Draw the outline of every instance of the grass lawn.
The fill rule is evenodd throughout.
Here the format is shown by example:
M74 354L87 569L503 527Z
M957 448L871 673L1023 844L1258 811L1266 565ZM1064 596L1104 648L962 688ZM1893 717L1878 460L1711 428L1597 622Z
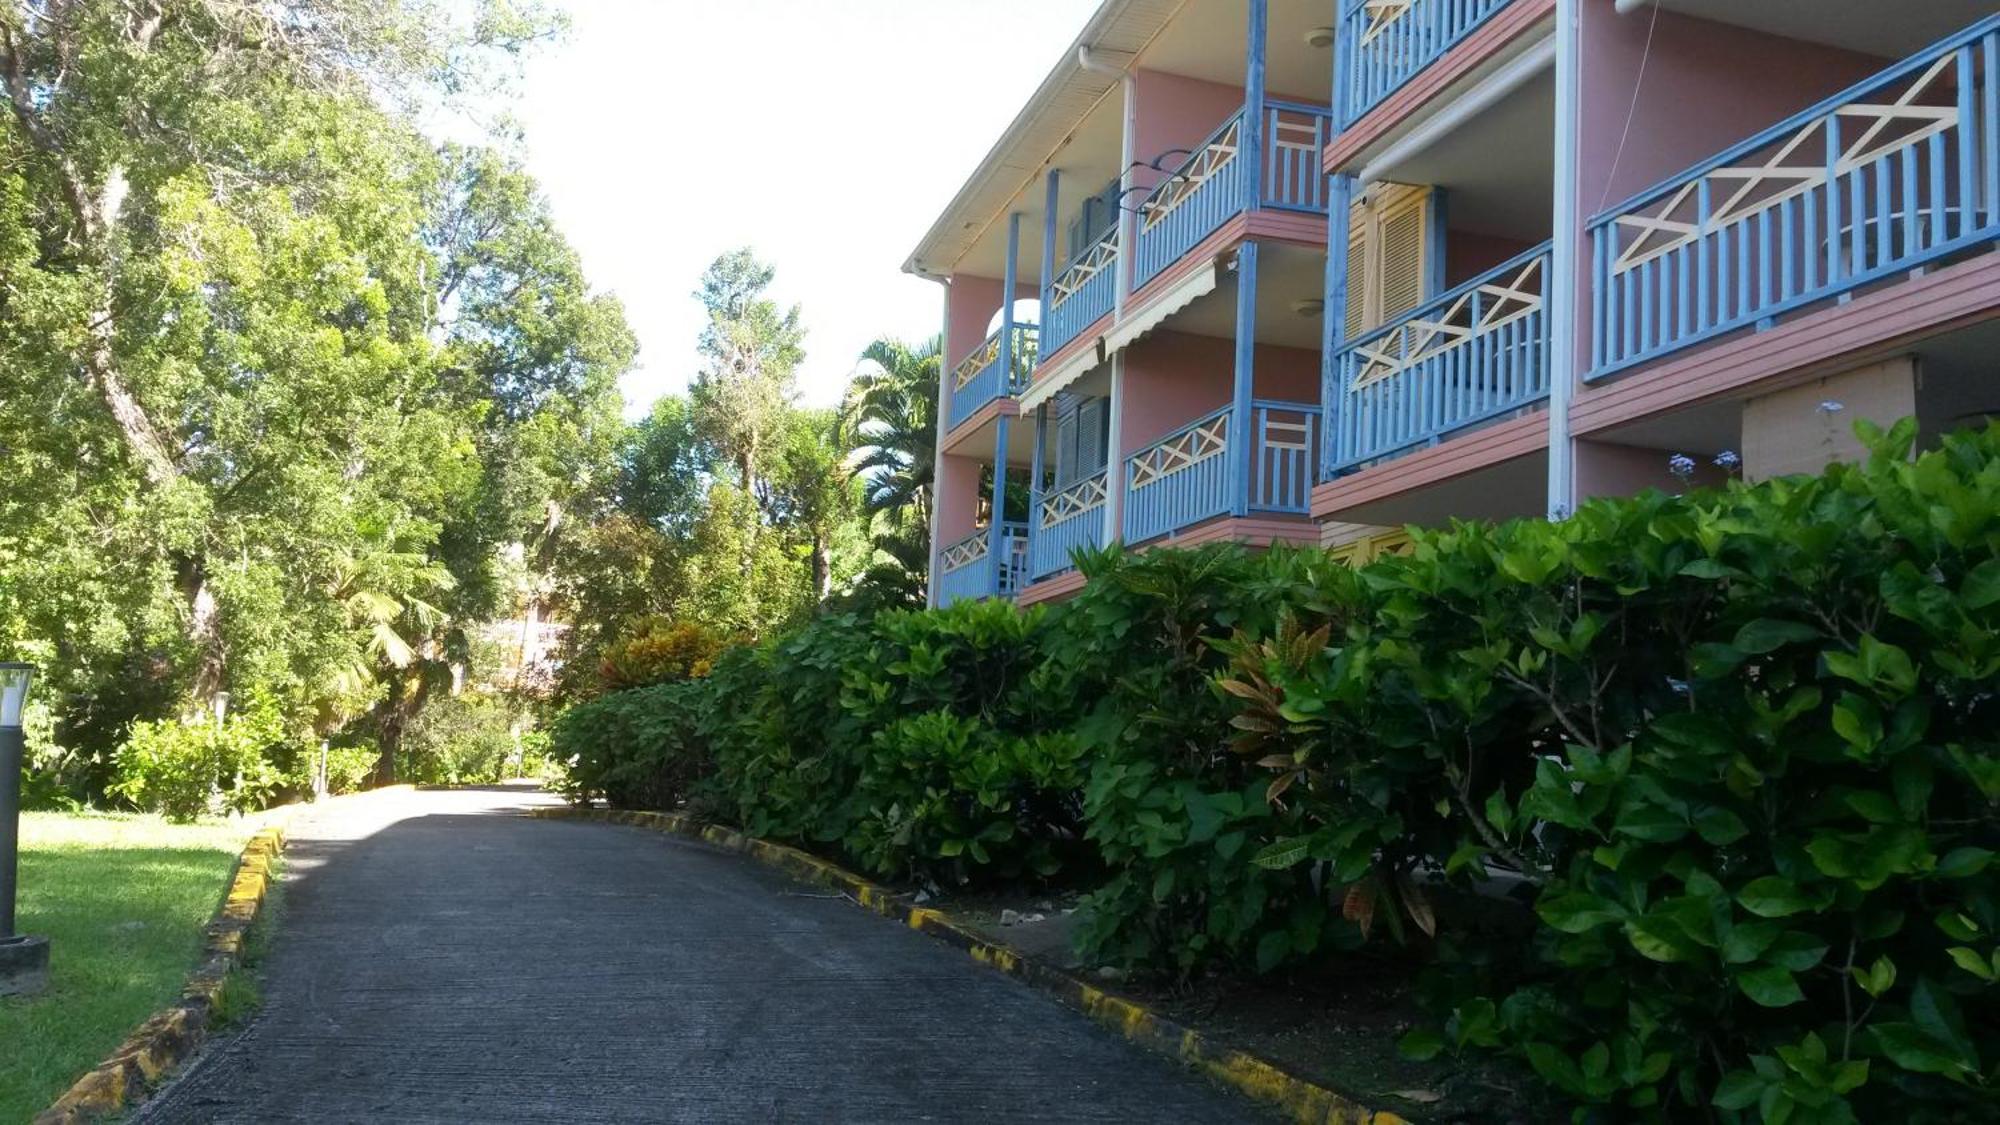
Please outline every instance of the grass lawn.
M199 951L202 930L218 906L238 853L259 824L254 818L175 826L155 817L112 814L29 814L23 817L20 923L22 931L51 938L52 984L47 992L31 1000L0 998L0 1122L25 1122L50 1104L75 1079L110 1053L139 1024L178 995Z

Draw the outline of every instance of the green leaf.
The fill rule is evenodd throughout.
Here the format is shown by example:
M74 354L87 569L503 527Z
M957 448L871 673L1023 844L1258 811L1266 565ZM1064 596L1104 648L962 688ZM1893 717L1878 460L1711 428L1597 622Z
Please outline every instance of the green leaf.
M1636 804L1621 811L1614 825L1614 832L1652 843L1672 843L1685 837L1690 830L1686 821L1667 810L1648 804Z
M1752 1071L1733 1071L1719 1083L1711 1103L1717 1107L1729 1110L1738 1110L1746 1108L1757 1101L1768 1083Z
M1551 926L1564 933L1579 934L1621 919L1625 912L1601 897L1581 891L1573 891L1540 901L1536 907L1537 914Z
M1721 806L1707 806L1697 813L1694 818L1695 830L1705 842L1717 846L1723 846L1741 839L1749 833L1749 828L1737 814Z
M1910 1023L1875 1023L1869 1030L1879 1050L1902 1069L1923 1073L1960 1077L1969 1073L1971 1069L1950 1046L1931 1033Z
M2000 560L1988 559L1968 573L1959 590L1959 599L1967 610L1981 610L2000 602Z
M1801 623L1768 618L1762 618L1748 623L1739 630L1733 643L1736 648L1751 654L1767 654L1787 644L1817 641L1823 636L1817 629Z
M1429 1028L1417 1028L1403 1035L1398 1042L1398 1051L1406 1058L1417 1062L1427 1061L1437 1056L1444 1048L1445 1042L1441 1035Z
M1967 846L1955 849L1947 854L1938 862L1936 873L1938 877L1949 879L1971 878L1984 872L1993 858L1993 851L1979 847Z
M1741 973L1736 979L1738 986L1746 996L1761 1006L1769 1008L1785 1007L1803 1000L1803 994L1791 972L1780 966L1770 966Z
M1670 963L1688 961L1695 948L1677 923L1663 916L1647 916L1628 920L1625 924L1625 932L1634 949L1643 956L1655 961Z
M1275 842L1260 850L1251 861L1258 867L1273 870L1287 869L1306 859L1310 850L1309 837L1295 837Z
M1960 946L1947 949L1948 954L1960 968L1986 982L1993 982L1997 977L1995 966L1974 949Z
M1749 912L1765 918L1783 918L1811 908L1813 904L1792 881L1778 876L1767 876L1753 881L1738 892L1737 901Z

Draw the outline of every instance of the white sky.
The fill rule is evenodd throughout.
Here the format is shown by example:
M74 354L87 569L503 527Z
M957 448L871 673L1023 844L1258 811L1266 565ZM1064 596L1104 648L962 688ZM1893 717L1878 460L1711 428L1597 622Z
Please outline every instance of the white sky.
M658 395L685 387L698 364L693 350L702 315L691 295L701 272L720 252L746 244L779 270L773 292L782 302L800 302L809 334L799 385L808 403L835 403L863 347L881 334L921 340L940 328L942 300L938 285L900 273L904 259L1096 7L1097 0L560 0L574 22L570 39L532 62L520 100L510 108L526 130L530 164L595 287L617 293L642 344L641 367L624 385L629 409L642 412Z

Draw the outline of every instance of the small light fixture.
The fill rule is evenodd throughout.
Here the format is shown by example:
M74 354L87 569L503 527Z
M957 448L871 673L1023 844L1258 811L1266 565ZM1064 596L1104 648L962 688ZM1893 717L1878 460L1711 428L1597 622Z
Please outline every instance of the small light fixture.
M1331 47L1335 40L1335 29L1330 26L1320 26L1308 30L1304 36L1305 42L1311 47L1317 49L1326 49Z
M29 663L0 663L0 728L16 730L22 728L26 702L35 668Z
M1324 298L1304 298L1292 302L1291 307L1296 314L1302 317L1312 317L1321 315L1324 311Z

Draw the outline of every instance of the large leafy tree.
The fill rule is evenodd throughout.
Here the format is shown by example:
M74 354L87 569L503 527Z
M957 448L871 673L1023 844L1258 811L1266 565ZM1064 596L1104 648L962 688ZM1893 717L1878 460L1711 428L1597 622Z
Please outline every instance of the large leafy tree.
M123 720L109 699L146 707L201 703L226 686L331 724L385 697L406 711L421 695L398 694L412 669L451 660L469 624L512 607L492 561L505 543L553 536L565 509L610 474L618 431L615 383L634 344L615 302L592 294L529 181L505 150L431 145L403 111L480 85L550 26L522 3L387 0L0 0L0 363L10 382L0 401L0 444L11 479L0 512L0 643L42 658L73 701L72 723L108 730Z

